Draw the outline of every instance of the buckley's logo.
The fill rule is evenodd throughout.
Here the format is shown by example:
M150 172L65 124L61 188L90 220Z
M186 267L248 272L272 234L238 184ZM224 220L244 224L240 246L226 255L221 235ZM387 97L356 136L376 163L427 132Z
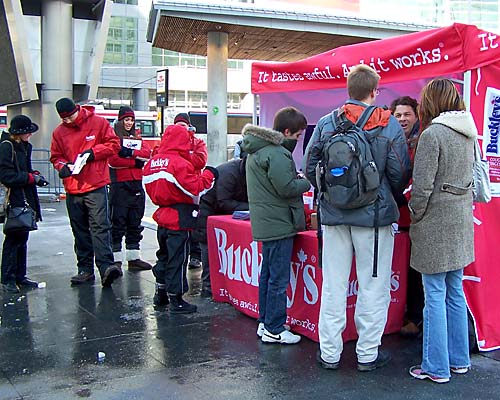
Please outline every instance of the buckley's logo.
M489 133L489 139L488 143L486 147L486 152L494 155L498 155L498 139L500 127L500 96L496 95L492 95L490 101L487 100L485 106L485 126L487 123L487 127L485 127ZM489 92L491 88L488 88L488 92ZM486 99L490 98L488 95Z
M159 159L151 160L151 168L162 168L168 166L169 162L169 159L167 158L163 159Z

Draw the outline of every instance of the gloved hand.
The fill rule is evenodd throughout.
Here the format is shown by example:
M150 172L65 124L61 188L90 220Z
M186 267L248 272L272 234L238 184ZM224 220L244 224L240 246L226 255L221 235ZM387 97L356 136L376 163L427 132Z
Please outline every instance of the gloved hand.
M66 178L72 175L72 173L68 166L66 165L64 165L59 171L59 177L62 179Z
M38 174L33 174L34 180L36 185L40 187L44 187L49 185L50 184L42 175Z
M128 158L133 156L133 149L132 149L122 146L118 154L120 157L124 158Z
M82 156L86 154L89 154L89 156L87 160L87 162L89 162L94 161L95 157L94 158L94 153L92 149L88 149L81 153Z
M138 159L133 160L135 161L135 168L143 169L142 168L144 167L145 161L140 160Z
M214 167L210 166L206 166L205 169L207 169L212 172L213 176L214 174L215 179L218 179L219 175L219 174L218 170Z

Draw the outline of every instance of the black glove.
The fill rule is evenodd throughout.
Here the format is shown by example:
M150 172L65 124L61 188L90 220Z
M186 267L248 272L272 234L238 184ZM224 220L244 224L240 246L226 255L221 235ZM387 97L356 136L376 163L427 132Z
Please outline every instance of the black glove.
M59 177L62 179L66 178L72 175L72 173L70 169L69 169L67 165L64 165L59 171Z
M49 185L50 183L41 175L37 174L33 174L34 180L36 185L40 187L44 187Z
M211 166L207 166L204 168L210 171L211 171L215 178L216 179L218 179L219 175L219 173L217 169L217 168Z
M82 156L86 154L89 154L89 156L87 160L87 162L91 162L94 161L95 158L94 153L92 149L88 149L81 153Z
M133 149L132 149L125 147L122 146L118 154L120 157L124 158L128 158L133 156Z
M144 167L145 161L140 160L138 159L133 160L135 161L135 168L143 169L142 168Z

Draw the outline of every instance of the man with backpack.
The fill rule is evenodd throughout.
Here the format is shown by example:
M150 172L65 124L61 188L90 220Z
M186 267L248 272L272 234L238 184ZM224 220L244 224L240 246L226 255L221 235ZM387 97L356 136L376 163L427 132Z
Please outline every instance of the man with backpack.
M392 193L402 191L408 181L409 159L405 137L402 129L389 110L371 106L376 102L380 77L372 68L365 65L358 65L351 70L347 78L347 86L350 99L340 108L320 119L306 150L303 169L318 193L323 240L322 253L323 280L319 324L320 351L316 357L321 367L328 369L338 369L343 348L342 333L346 326L346 296L353 257L356 253L356 269L359 288L355 313L355 321L358 334L356 349L359 371L371 371L384 366L390 361L390 354L379 349L386 322L390 298L390 284L394 237L391 224L399 219L399 211Z

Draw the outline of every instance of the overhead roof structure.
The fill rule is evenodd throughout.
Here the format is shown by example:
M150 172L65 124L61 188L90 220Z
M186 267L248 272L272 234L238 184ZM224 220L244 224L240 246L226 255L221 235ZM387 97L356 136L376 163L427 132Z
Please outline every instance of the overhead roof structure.
M410 24L367 19L346 15L340 15L332 10L321 9L304 11L266 8L246 3L226 3L211 4L173 0L153 0L151 10L147 38L156 47L191 54L207 56L207 32L228 32L228 58L269 61L297 61L340 46L390 37L431 28L437 26Z

